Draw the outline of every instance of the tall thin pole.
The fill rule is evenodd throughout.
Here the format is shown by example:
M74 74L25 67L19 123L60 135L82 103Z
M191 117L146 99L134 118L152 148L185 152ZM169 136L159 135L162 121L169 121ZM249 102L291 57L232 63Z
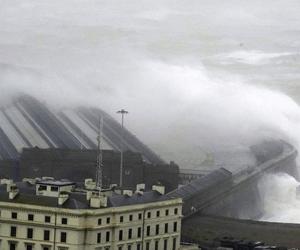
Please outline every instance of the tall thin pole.
M103 158L102 154L101 143L103 128L103 119L102 115L99 119L99 124L97 140L98 144L97 151L97 161L96 178L96 187L100 190L102 187L102 178L103 172L102 174L103 168Z
M120 114L121 114L121 135L120 152L120 179L119 186L122 187L123 185L123 147L124 141L123 143L124 137L123 139L124 133L124 115L129 113L127 112L129 111L127 111L123 109L116 112Z

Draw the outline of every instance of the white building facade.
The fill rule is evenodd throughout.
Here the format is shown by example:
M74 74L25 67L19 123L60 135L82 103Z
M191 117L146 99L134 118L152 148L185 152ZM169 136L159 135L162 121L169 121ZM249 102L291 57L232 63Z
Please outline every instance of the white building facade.
M73 199L68 201L69 195L64 191L63 195L68 195L65 199L52 196L49 201L41 195L41 191L46 191L43 186L42 190L38 184L36 194L23 194L19 189L14 196L9 189L7 194L0 193L0 250L7 250L127 250L178 250L180 246L180 240L182 205L182 199L152 199L148 198L144 203L139 200L151 196L146 193L140 192L132 195L114 196L115 201L119 200L119 204L113 204L114 200L108 200L108 205L104 207L91 206L89 195L85 195L89 207L83 208L75 208L82 199ZM52 188L48 183L46 188L55 192L60 189L69 190L65 187ZM53 206L53 199L57 199L57 205ZM151 194L157 196L157 192L153 190ZM44 204L40 205L42 198Z

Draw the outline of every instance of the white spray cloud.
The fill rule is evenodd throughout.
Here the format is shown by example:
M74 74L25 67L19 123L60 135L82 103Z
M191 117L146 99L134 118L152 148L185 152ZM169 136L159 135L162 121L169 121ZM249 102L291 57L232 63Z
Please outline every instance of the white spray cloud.
M99 106L112 114L120 108L126 108L131 112L126 118L126 125L167 160L175 159L184 167L192 167L202 161L200 155L205 151L213 151L219 148L245 148L262 138L284 138L298 145L299 138L294 132L299 130L299 107L291 98L277 91L272 91L267 87L255 87L242 72L232 75L233 68L222 68L218 55L229 56L235 51L245 51L242 60L249 61L248 56L253 57L253 51L260 51L259 58L265 52L270 63L275 55L297 54L294 45L290 47L286 46L288 37L279 36L279 32L290 32L300 24L298 16L299 5L297 1L289 1L289 5L283 0L241 2L234 0L224 2L216 1L171 1L167 0L156 2L145 0L123 2L119 0L106 1L92 0L39 1L31 0L0 0L0 71L1 105L5 104L15 93L24 92L32 95L58 108L63 106L86 105ZM192 159L192 163L186 164L186 159ZM270 76L269 68L264 74ZM285 16L285 21L279 18Z

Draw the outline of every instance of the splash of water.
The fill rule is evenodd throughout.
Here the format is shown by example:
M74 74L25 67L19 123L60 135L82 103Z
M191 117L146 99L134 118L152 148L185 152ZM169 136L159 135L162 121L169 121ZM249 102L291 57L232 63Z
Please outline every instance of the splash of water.
M263 201L265 213L261 219L263 221L277 222L296 223L300 223L300 196L297 196L297 188L300 184L296 179L291 176L287 174L282 173L280 174L273 174L267 175L262 178L259 183L259 189L260 195Z

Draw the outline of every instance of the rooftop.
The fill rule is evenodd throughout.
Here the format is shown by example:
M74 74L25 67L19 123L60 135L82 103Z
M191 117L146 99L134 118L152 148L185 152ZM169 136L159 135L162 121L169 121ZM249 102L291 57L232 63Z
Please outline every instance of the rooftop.
M97 190L88 190L83 188L82 185L66 180L39 180L34 183L27 180L26 181L9 184L6 183L0 184L0 202L16 203L52 207L57 207L69 209L93 209L90 202L91 198L87 199L88 195L98 198L104 196L108 198L105 207L118 207L139 204L143 204L174 199L168 197L157 190L141 191L131 191L121 194L121 190L106 190L106 192L100 192ZM74 186L71 192L67 192L68 197L61 205L59 202L59 193L57 197L42 195L37 196L36 189L37 184L43 184L45 185L63 187L68 185L72 185ZM13 193L16 187L17 189L17 194L11 198L8 189L8 185L14 185ZM61 192L61 194L66 194L66 192ZM97 193L99 195L92 196Z

